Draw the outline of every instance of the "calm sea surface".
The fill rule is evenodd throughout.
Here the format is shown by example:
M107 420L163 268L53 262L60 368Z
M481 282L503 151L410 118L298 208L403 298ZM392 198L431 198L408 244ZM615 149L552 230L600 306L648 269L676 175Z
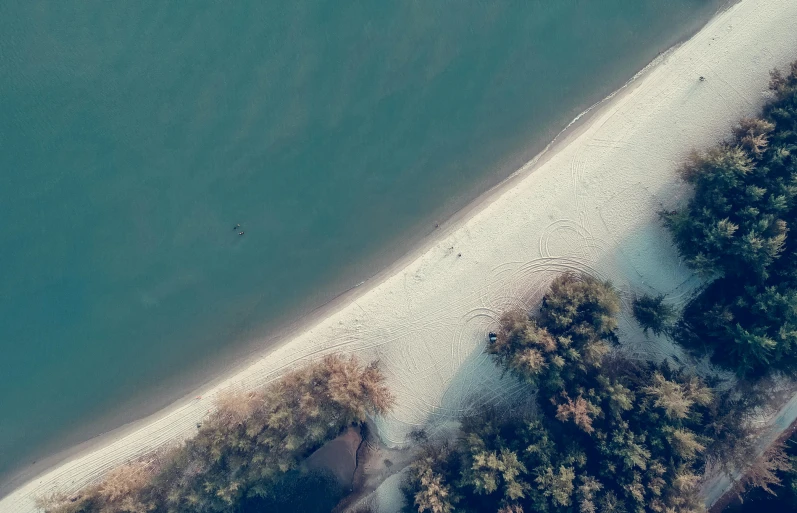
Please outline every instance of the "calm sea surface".
M311 0L200 3L141 0L133 2L0 1L0 475L24 468L36 459L161 406L241 354L252 342L367 278L512 169L510 165L538 150L579 111L622 84L659 52L700 26L717 8L719 0L583 0L346 2Z

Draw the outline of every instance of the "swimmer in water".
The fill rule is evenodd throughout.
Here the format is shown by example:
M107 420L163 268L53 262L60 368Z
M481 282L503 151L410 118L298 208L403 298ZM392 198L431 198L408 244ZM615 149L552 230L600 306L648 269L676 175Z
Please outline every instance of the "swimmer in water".
M243 231L241 231L237 234L240 236L244 235L245 232Z
M240 224L236 224L233 229L236 230L239 228L240 228Z

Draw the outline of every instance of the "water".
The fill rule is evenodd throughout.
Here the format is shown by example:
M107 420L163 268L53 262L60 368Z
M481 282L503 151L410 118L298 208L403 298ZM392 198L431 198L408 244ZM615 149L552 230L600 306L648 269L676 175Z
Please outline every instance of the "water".
M718 0L629 0L336 2L316 0L223 2L215 5L141 0L134 2L1 2L0 16L0 474L27 467L34 459L155 409L211 375L251 343L371 275L401 252L543 145L580 110L615 89L662 50L702 24L717 8Z

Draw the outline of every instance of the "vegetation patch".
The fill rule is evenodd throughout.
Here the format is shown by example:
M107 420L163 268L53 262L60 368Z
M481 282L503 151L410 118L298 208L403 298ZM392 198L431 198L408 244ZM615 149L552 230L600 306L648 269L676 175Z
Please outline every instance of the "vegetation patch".
M723 511L727 513L754 513L762 511L776 512L797 510L797 434L793 433L784 443L777 444L761 456L742 482L737 500Z
M656 336L669 333L673 326L674 321L677 319L677 313L674 307L665 303L665 295L659 295L654 297L645 295L634 298L633 307L633 314L635 318L643 328L645 334L647 335L648 331L652 332Z
M411 468L406 487L408 509L422 513L474 512L607 512L695 512L704 510L696 492L706 461L728 458L727 450L746 438L742 405L727 394L715 394L703 380L687 372L661 364L635 362L608 353L615 340L620 301L610 284L587 276L563 275L554 281L537 316L514 312L504 316L496 341L487 348L501 367L539 388L539 414L535 416L503 417L492 410L464 420L461 438L453 445L427 446Z
M330 356L323 360L291 373L255 392L229 394L220 398L217 409L203 425L196 436L177 448L113 470L102 481L83 490L77 496L48 498L39 504L49 513L87 513L206 512L253 511L255 506L292 504L291 490L296 491L294 499L302 504L335 496L334 483L325 475L300 472L300 463L324 443L335 438L347 426L364 422L367 415L383 415L391 407L392 397L384 384L384 379L376 365L363 366L354 358ZM314 498L305 497L310 489L316 494Z
M683 179L694 187L695 195L684 210L664 213L664 218L685 261L699 274L714 280L686 309L678 333L678 339L693 350L710 352L715 362L736 371L741 376L758 376L775 369L792 373L797 369L797 238L793 233L797 220L797 61L787 73L773 72L771 84L773 99L766 105L760 118L745 118L735 127L730 141L702 153L695 153L681 171Z

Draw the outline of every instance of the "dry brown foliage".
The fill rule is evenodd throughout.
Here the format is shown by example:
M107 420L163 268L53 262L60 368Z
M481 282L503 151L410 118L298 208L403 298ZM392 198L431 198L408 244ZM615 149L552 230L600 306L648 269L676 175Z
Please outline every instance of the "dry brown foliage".
M556 418L562 422L566 422L572 417L573 422L584 431L589 434L594 431L592 424L593 416L597 414L600 410L590 402L579 395L574 401L565 395L566 403L557 405Z
M149 483L157 468L146 462L138 462L122 466L109 472L105 479L99 485L96 492L102 504L99 512L108 513L121 511L133 513L145 513L153 510L156 506L151 501L143 500L141 492Z
M771 79L770 84L770 89L780 96L785 96L785 95L789 88L795 87L797 83L797 61L795 61L790 64L789 69L786 74L778 69L771 71L770 75Z
M119 467L111 471L98 483L85 488L73 497L53 496L39 500L40 507L49 513L146 513L154 511L219 511L234 508L249 488L257 486L266 491L270 483L297 465L317 447L336 436L346 426L365 421L367 415L379 415L387 412L393 399L376 364L362 366L356 358L333 355L289 373L258 391L243 392L228 390L220 394L216 402L217 409L202 426L195 437L180 446Z
M740 120L737 126L733 127L733 133L737 144L759 160L764 153L768 145L768 136L775 128L775 124L766 120L755 118L745 117Z
M698 176L706 173L706 169L733 169L744 173L748 172L754 168L754 162L746 151L740 146L726 143L718 145L707 150L705 152L691 151L688 156L685 163L679 171L683 179L688 182L693 183L697 180Z
M37 507L52 513L69 513L87 511L102 513L146 513L156 510L156 505L145 492L151 482L153 477L161 468L164 461L163 456L164 452L160 451L136 461L125 464L112 470L105 475L101 481L86 488L75 495L71 496L59 494L37 499Z
M683 429L674 429L668 438L669 442L676 453L685 459L691 459L695 458L697 454L702 452L705 450L705 446L698 442L696 435L691 431Z
M443 480L442 476L433 472L432 468L424 468L420 474L420 489L415 495L415 504L420 512L428 511L432 513L451 513L453 510L449 501L449 497L451 493L450 488Z
M375 363L363 368L359 364L356 358L344 358L336 356L329 356L322 361L329 376L329 395L334 401L355 412L364 420L367 413L381 415L387 412L391 406L394 399L388 388L384 384L384 379ZM370 405L371 411L366 410L366 405Z
M693 377L685 383L667 380L659 371L653 375L653 385L643 388L645 393L654 397L656 406L664 409L668 417L680 419L686 418L691 408L695 403L705 406L711 403L713 397L711 392L707 387L703 386L697 378Z
M256 392L242 392L229 389L220 393L218 397L215 401L216 411L215 416L218 422L225 425L230 426L240 425L254 413L261 401Z
M744 475L739 481L739 493L740 497L746 491L755 488L761 488L770 494L776 495L775 491L770 487L780 485L781 481L777 474L779 472L790 470L791 467L788 456L785 451L785 445L781 441L769 447L753 464L748 467Z

